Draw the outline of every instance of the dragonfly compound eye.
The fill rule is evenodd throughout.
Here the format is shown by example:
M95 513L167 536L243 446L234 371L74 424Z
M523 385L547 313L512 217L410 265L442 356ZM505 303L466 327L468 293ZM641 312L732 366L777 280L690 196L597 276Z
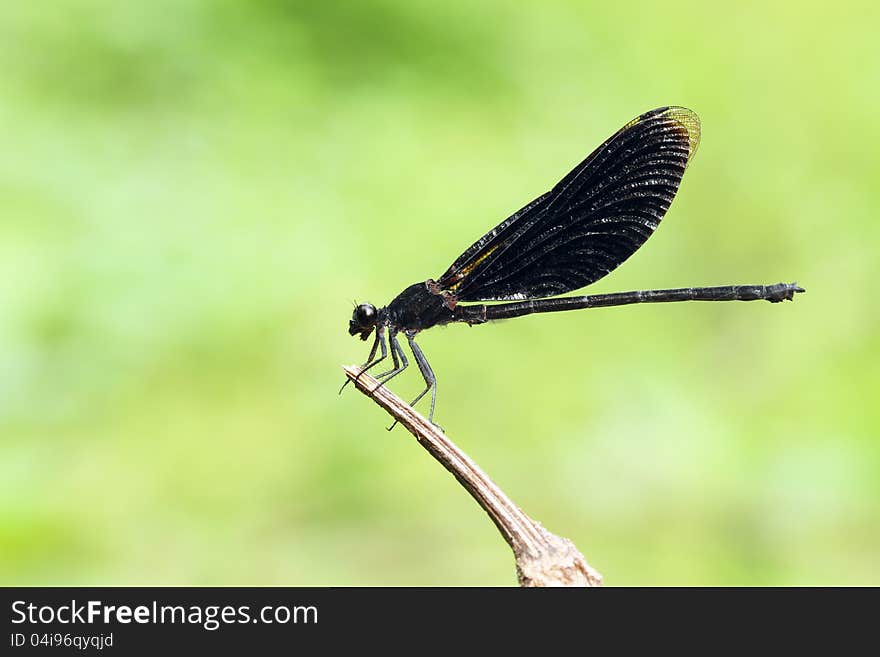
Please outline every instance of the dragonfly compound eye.
M366 340L376 325L377 315L376 308L371 304L364 303L357 306L353 311L352 318L349 323L349 335L354 336L360 334L361 339Z
M375 325L376 319L376 308L371 304L365 303L358 305L353 314L353 320L362 328L371 328Z

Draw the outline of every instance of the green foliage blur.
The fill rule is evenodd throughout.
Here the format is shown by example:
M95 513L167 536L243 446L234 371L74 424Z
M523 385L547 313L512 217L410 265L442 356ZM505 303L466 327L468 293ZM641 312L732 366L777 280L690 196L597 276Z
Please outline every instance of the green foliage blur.
M699 112L703 144L665 221L643 250L590 291L798 280L808 291L793 303L683 304L614 308L431 330L419 340L439 377L437 421L531 516L577 544L610 585L880 584L880 305L877 301L880 181L880 58L877 3L544 2L189 0L123 3L106 0L68 0L58 3L6 3L0 17L0 573L1 584L511 585L516 582L511 554L490 522L449 475L373 404L351 389L339 398L340 364L364 361L369 345L346 334L353 300L385 304L407 285L439 274L475 238L553 184L609 135L642 111L677 103ZM407 399L421 388L415 367L391 386Z

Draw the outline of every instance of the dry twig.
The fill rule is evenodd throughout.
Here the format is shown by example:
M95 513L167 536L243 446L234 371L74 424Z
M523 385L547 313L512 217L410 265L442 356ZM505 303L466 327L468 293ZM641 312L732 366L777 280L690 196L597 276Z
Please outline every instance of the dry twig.
M602 576L590 566L571 541L550 533L513 503L470 458L449 440L442 431L368 374L359 375L361 370L355 366L344 367L345 373L361 392L372 399L412 433L420 444L458 480L487 513L512 549L514 554L520 586L601 586Z

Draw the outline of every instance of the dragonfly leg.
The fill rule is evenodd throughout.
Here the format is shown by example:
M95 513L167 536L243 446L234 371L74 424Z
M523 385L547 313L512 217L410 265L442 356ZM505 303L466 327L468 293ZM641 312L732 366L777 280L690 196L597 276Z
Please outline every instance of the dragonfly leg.
M407 334L408 342L427 386L411 403L413 407L428 391L432 392L429 419L433 424L433 417L436 399L436 394L437 390L436 379L432 369L420 347L415 341L415 334Z
M436 379L432 369L420 347L415 341L415 333L406 332L410 348L415 358L421 373L426 383L426 388L414 398L410 404L413 408L416 403L431 390L431 405L429 415L429 421L439 427L433 421L433 416L435 407L437 390ZM388 429L389 431L397 425L397 420Z
M376 375L376 380L381 379L383 385L403 371L408 367L408 361L397 339L397 331L394 329L389 329L389 340L392 359L394 367L390 370Z
M384 336L384 328L377 328L376 336L370 351L368 358L365 363L361 366L361 370L355 378L355 380L359 379L362 374L384 360L387 356L387 348ZM341 394L346 386L352 379L346 379L338 393ZM381 348L381 356L374 360L378 348Z

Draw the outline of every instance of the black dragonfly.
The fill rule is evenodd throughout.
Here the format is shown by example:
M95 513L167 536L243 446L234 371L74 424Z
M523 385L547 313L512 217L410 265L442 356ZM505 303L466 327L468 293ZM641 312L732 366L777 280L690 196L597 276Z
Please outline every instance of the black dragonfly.
M632 120L615 133L549 191L501 222L462 253L438 280L430 279L409 286L386 306L378 308L366 302L356 306L349 324L349 333L366 341L375 329L375 337L363 373L388 358L385 334L387 330L393 367L375 377L385 383L408 368L408 360L398 341L398 333L404 333L427 387L412 401L413 406L431 390L430 419L433 423L437 380L415 337L422 330L459 321L471 325L532 314L641 303L688 301L784 301L805 290L796 284L738 285L635 291L599 295L550 298L587 286L608 274L638 250L658 226L674 198L685 170L698 148L701 124L695 112L676 106L656 108ZM492 305L460 303L481 301L509 301Z

